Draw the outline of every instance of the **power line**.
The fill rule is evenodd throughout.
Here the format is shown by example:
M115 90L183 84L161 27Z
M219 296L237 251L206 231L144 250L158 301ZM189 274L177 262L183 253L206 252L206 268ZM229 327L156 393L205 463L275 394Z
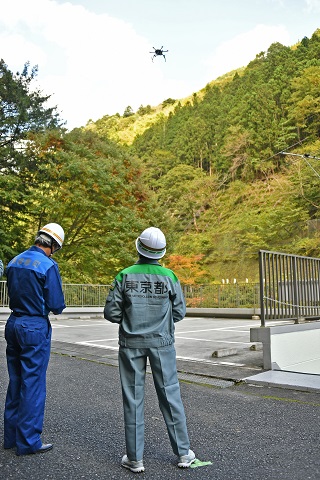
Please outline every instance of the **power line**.
M309 135L303 139L298 141L292 145L285 147L286 149L287 150L291 149L297 146L298 145L300 145L311 137L311 135ZM278 151L280 152L275 153L263 161L265 162L270 160L275 157L281 154L285 154L289 155L289 153L286 153L282 151ZM315 113L306 118L306 122L310 121L314 116L318 115L318 113ZM308 156L310 157L308 158L314 158L312 157Z
M309 154L297 154L285 152L282 151L278 153L284 155L297 156L305 159L306 158L314 159L319 160L320 160L320 158L315 156L313 156Z
M285 155L294 156L299 157L304 159L307 164L320 179L320 175L314 168L307 159L309 158L312 159L320 160L320 158L309 154L297 154L285 152L280 152L280 154Z
M294 144L290 146L286 147L287 150L293 148L297 145L301 145L302 143L302 142L306 141L309 137L304 138L306 139L300 140ZM266 159L262 160L265 162L268 161L284 152L282 151L278 151L280 152L275 153Z

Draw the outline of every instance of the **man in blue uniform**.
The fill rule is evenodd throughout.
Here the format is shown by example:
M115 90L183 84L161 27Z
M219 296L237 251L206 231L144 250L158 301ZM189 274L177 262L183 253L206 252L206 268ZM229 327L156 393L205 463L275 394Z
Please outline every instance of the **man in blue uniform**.
M10 261L6 269L7 283L9 298L9 306L12 312L7 321L5 329L5 336L7 344L6 352L9 381L5 405L4 420L4 449L15 448L17 455L21 455L46 452L52 449L52 444L43 444L41 440L45 406L46 392L46 373L50 355L51 337L51 325L48 317L49 313L60 314L65 307L64 297L60 275L56 262L51 258L52 254L62 247L64 239L64 232L61 226L55 223L49 223L38 232L33 246Z
M184 409L181 398L176 366L176 355L174 345L174 324L184 318L186 311L185 302L179 281L174 272L161 266L158 261L166 254L166 240L162 230L150 226L136 239L136 248L139 254L139 259L137 263L123 270L117 275L106 300L103 316L112 323L119 323L119 366L122 390L124 412L126 447L126 454L122 459L121 465L135 473L144 472L143 458L144 444L144 389L147 359L149 359L159 403L166 425L173 451L178 457L178 467L189 467L195 460L195 455L190 446Z

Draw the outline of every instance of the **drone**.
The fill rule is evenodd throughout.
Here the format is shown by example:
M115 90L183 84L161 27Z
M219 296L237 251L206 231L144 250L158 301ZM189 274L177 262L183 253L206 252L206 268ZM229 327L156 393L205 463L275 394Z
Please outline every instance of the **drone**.
M166 62L166 56L165 58L164 52L168 52L168 50L163 50L163 46L159 49L154 48L156 47L152 47L154 50L154 52L150 52L148 53L153 53L154 55L152 57L152 62L153 60L156 56L163 56Z

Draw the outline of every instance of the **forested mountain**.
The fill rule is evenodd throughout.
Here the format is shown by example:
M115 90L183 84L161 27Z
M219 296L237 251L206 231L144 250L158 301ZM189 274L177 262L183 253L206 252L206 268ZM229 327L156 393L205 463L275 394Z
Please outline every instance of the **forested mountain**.
M176 270L183 283L220 283L221 279L258 281L258 249L265 249L318 257L320 252L320 137L320 29L309 38L290 48L275 42L266 52L261 52L246 67L219 78L185 100L167 99L158 107L142 106L134 113L129 105L122 115L106 116L96 122L89 121L85 128L66 133L52 110L52 125L43 120L36 125L29 125L11 145L11 150L0 148L1 216L1 256L7 261L31 241L35 230L46 221L57 221L66 229L66 243L57 256L64 281L96 283L109 282L117 271L135 258L134 240L140 230L152 224L164 229L168 239L168 254L165 258L166 265ZM0 139L3 145L9 135L5 128L10 123L11 132L15 130L12 99L8 98L5 110L1 104ZM0 88L9 72L3 62L0 74ZM27 89L20 93L22 99L31 97ZM11 77L12 86L16 85L20 78ZM17 140L23 143L23 148L17 149Z
M320 255L320 242L318 225L320 198L319 182L320 162L304 155L316 156L320 154L320 29L310 39L306 38L291 48L275 43L265 52L260 52L247 67L218 79L185 101L164 101L163 110L146 113L142 110L127 117L105 117L89 127L125 143L126 131L130 149L145 165L147 183L156 194L158 203L171 221L171 226L175 234L174 253L191 260L194 255L201 263L203 275L197 275L197 281L208 282L237 278L238 281L257 281L259 248L315 256ZM281 151L303 155L299 157L280 154ZM135 130L140 132L133 139L127 134ZM145 116L145 131L140 131Z

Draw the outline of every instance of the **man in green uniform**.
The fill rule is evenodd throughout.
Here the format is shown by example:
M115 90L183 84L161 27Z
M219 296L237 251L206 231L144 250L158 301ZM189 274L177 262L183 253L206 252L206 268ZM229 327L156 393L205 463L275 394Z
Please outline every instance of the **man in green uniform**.
M144 471L143 461L144 441L144 393L147 359L149 359L159 403L165 422L174 454L178 456L178 467L189 467L195 460L195 455L190 446L184 409L181 398L176 366L176 354L174 344L174 324L184 318L186 311L185 301L179 281L174 272L162 266L158 261L166 254L166 240L162 230L150 226L136 239L136 248L139 254L139 260L133 265L123 270L116 276L109 293L104 310L104 317L111 322L119 324L119 366L123 399L126 446L126 454L122 459L122 466L136 473Z

